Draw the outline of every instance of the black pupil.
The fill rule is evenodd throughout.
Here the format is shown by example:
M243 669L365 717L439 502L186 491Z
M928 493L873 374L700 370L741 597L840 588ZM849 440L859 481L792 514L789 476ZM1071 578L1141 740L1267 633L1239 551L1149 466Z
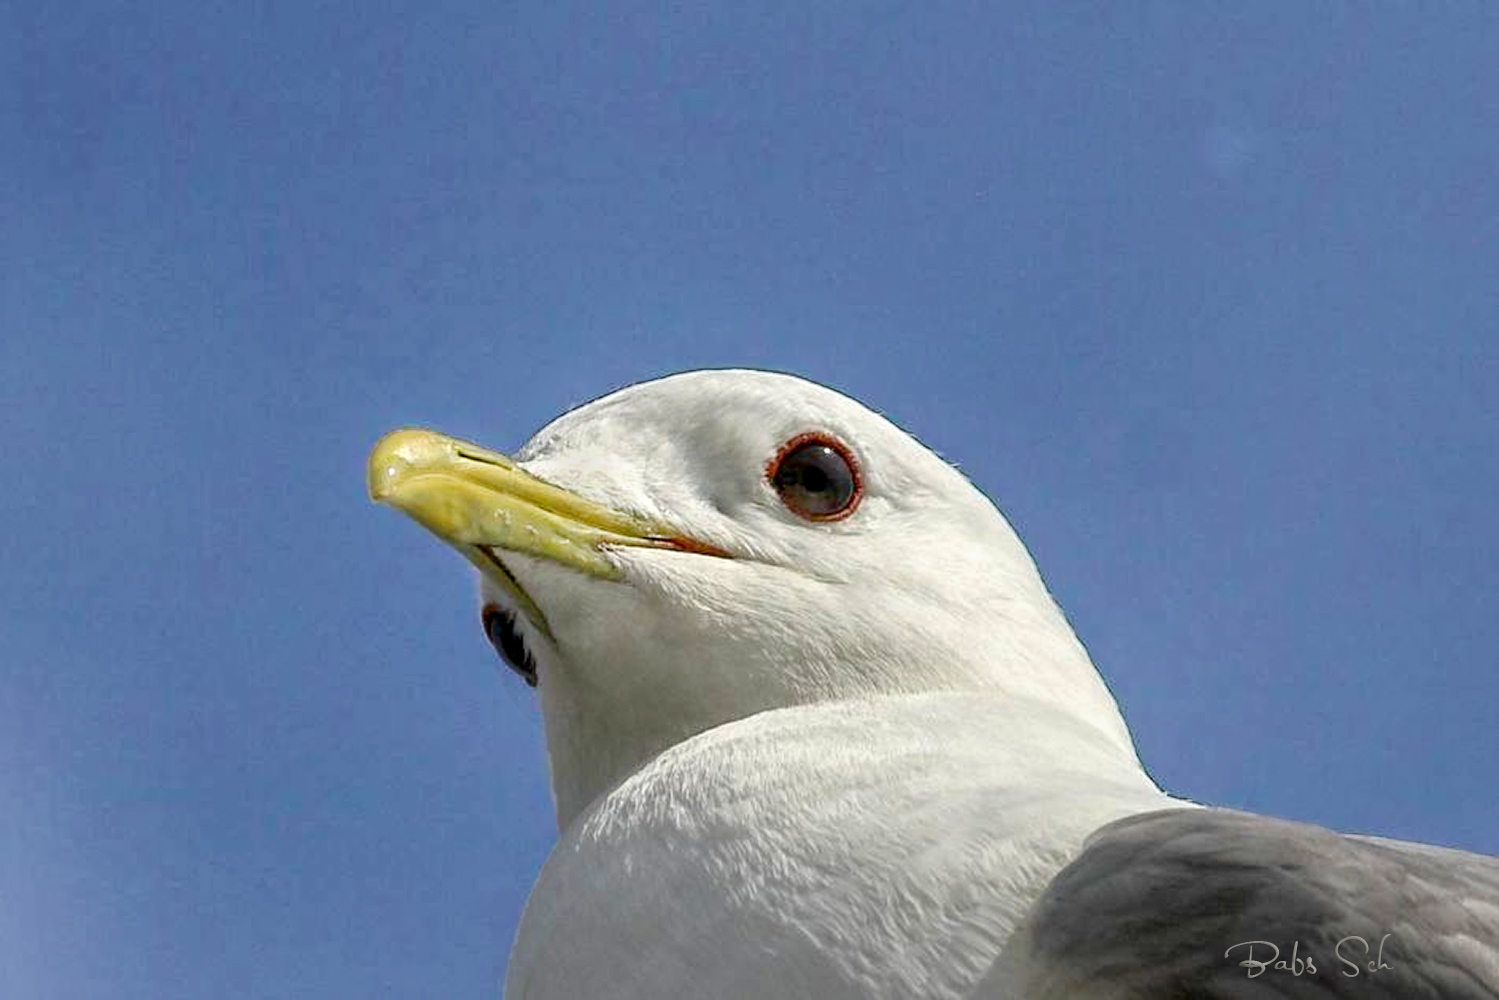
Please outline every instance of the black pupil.
M535 687L537 674L536 665L517 628L514 613L491 605L483 611L483 622L486 633L492 645L509 667L522 677L528 685Z
M773 483L785 503L799 513L812 516L826 516L836 514L846 509L856 493L854 475L846 459L838 450L826 444L813 442L798 447L783 458L774 475Z

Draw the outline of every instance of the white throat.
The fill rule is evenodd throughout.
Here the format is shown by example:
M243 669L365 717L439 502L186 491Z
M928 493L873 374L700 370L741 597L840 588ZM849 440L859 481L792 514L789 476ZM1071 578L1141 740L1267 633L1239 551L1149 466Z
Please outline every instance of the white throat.
M779 616L753 614L755 589L742 584L692 592L655 590L647 568L638 572L636 584L591 582L587 601L556 602L558 645L539 650L540 691L559 827L566 828L580 812L658 755L709 729L778 708L858 702L873 698L948 692L1005 700L1072 719L1129 768L1139 767L1130 735L1113 699L1079 641L1036 577L1035 592L1022 598L950 604L904 619L898 601L848 598L846 606L818 613L817 601L844 596L839 589L808 585L804 613L789 630ZM528 586L545 602L553 586L576 587L580 581L561 570L521 563ZM753 567L712 565L711 572L758 579L782 602L795 582ZM679 555L670 554L656 561L676 560L673 580L683 581Z

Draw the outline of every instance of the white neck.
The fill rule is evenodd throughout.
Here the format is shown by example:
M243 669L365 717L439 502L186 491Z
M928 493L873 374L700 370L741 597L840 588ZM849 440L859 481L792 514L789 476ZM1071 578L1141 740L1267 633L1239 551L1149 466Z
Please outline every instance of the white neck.
M701 605L682 608L664 602L643 608L639 590L618 585L598 595L591 608L599 629L614 627L621 621L651 621L652 632L636 641L597 642L541 665L540 691L559 827L564 828L589 804L661 752L707 730L777 708L856 701L882 695L960 692L1056 714L1089 731L1130 767L1139 768L1131 738L1114 700L1064 616L1036 581L1037 592L1018 598L948 606L893 622L881 612L843 628L850 616L827 614L818 619L839 628L795 645L788 644L771 616L749 619L741 633L727 636L705 632ZM583 634L581 618L561 634Z
M995 694L935 693L781 709L722 726L668 749L608 792L570 824L534 893L513 958L510 989L524 996L523 984L548 983L544 996L586 995L586 984L568 978L581 974L557 935L590 942L589 967L621 970L609 994L622 999L682 995L688 985L672 962L638 962L640 928L673 927L673 954L713 956L689 986L696 995L735 996L744 982L795 981L806 996L878 998L920 996L936 1000L965 996L1006 941L1032 898L1095 828L1114 818L1171 803L1145 776L1132 755L1095 727L1046 703L1026 703ZM800 928L820 927L815 941Z

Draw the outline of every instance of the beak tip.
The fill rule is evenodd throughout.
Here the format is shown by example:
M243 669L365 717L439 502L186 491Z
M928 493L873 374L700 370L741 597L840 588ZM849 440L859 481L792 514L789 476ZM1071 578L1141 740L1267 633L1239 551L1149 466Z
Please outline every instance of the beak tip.
M432 468L450 456L453 449L450 441L441 435L423 429L407 428L388 433L379 440L370 453L367 464L367 486L371 500L381 503L389 502L401 484L413 471Z

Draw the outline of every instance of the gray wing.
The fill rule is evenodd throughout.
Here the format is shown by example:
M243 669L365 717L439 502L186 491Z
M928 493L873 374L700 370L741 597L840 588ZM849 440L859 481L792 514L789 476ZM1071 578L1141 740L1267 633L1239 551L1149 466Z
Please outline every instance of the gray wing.
M1499 996L1499 858L1394 841L1341 835L1319 827L1219 809L1172 809L1116 820L1091 836L1080 855L1054 878L977 992L974 1000L1230 1000L1359 998L1363 1000L1496 1000Z

